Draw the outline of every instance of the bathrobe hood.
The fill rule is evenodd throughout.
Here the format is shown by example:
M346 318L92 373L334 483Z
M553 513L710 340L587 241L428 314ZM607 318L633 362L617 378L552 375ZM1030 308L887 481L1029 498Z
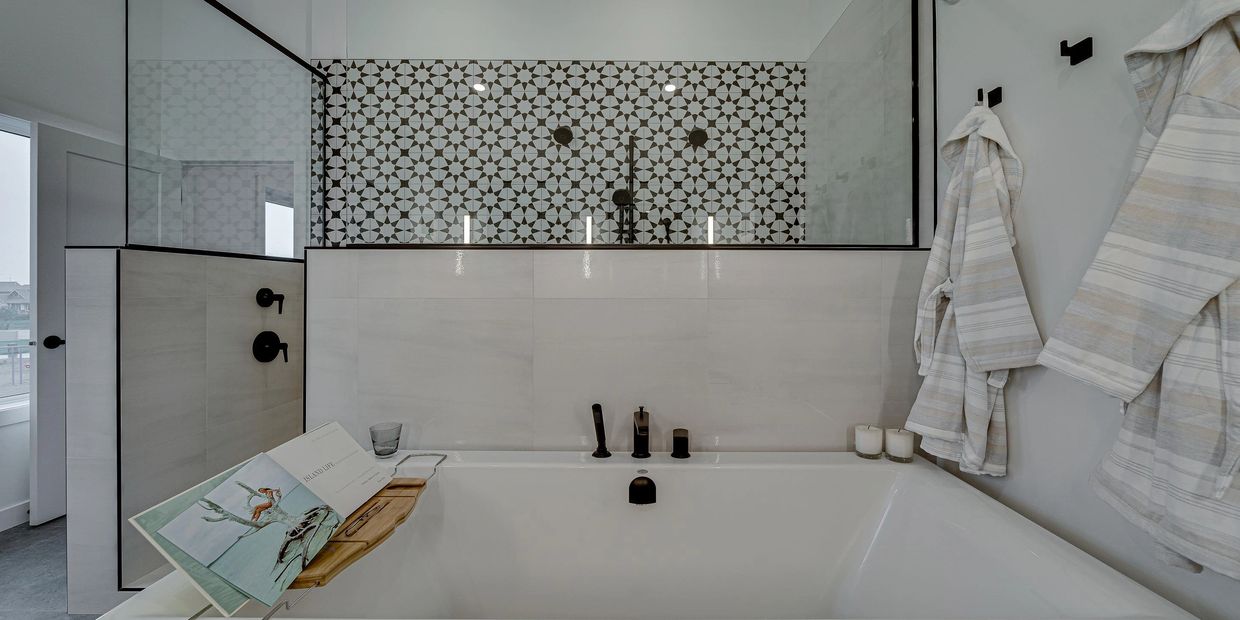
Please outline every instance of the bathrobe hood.
M1189 0L1171 19L1125 54L1125 59L1146 124L1146 130L1155 135L1160 135L1183 75L1178 69L1188 60L1188 53L1200 40L1204 34L1220 22L1240 13L1240 0Z
M1002 187L996 189L1000 192L1000 212L1006 227L1011 247L1016 246L1016 237L1012 217L1012 212L1018 204L1023 183L1024 167L1022 162L1015 152L998 116L987 106L975 105L944 142L940 150L941 156L950 169L957 169L961 158L965 156L970 137L975 135L981 140L991 143L997 148L996 159L1007 172L1002 175Z

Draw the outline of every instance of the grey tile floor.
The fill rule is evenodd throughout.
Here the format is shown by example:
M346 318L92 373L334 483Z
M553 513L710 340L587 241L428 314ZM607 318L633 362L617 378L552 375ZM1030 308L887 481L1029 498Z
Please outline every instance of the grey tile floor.
M33 528L23 525L0 532L0 620L90 620L96 616L67 614L66 533L66 519L61 519Z

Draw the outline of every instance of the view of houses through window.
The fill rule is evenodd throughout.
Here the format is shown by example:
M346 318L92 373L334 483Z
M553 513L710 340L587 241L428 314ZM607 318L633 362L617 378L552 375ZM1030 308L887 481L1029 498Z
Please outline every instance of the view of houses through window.
M30 392L32 364L30 348L32 299L30 253L30 140L27 136L0 130L0 407L6 400L19 399Z

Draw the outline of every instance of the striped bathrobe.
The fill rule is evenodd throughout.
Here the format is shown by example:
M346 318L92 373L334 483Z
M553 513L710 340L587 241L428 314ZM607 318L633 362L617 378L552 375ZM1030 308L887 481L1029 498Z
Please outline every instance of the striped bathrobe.
M924 380L905 427L922 435L922 450L958 462L962 472L999 476L1006 475L1007 451L1006 418L1003 392L1010 369L1034 365L1043 345L1030 311L1014 256L1013 209L1019 197L1023 171L998 118L986 106L975 106L943 145L941 154L952 171L921 289L914 348Z
M1129 520L1146 530L1160 543L1165 558L1198 571L1203 566L1240 580L1240 492L1234 480L1240 453L1240 233L1240 0L1191 0L1176 17L1126 56L1146 123L1126 196L1093 262L1039 361L1044 365L1091 384L1127 403L1120 436L1091 479L1096 492Z

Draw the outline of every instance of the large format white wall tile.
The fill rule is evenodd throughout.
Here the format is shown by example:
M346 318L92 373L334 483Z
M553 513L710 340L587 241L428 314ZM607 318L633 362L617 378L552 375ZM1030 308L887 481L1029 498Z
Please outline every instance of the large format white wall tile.
M338 298L355 299L358 294L358 257L364 250L334 249L328 251L306 251L306 284L306 295L313 297L316 301L327 298Z
M670 449L669 431L676 427L706 429L711 426L706 397L707 309L705 300L665 299L631 300L538 300L534 309L534 409L538 447L593 447L594 437L591 404L603 403L612 446L619 450L632 449L632 412L645 405L652 414L651 450Z
M534 295L540 299L563 298L705 298L707 294L706 269L707 251L626 250L546 250L533 252L534 276Z
M825 300L847 297L863 299L877 299L881 296L882 252L864 251L752 250L713 250L708 257L709 298L716 299L815 299Z
M66 461L68 585L67 605L69 613L91 613L111 608L129 597L129 593L117 592L117 489L116 364L117 350L116 313L116 250L75 249L66 251L66 339L74 344L66 350Z
M873 303L844 297L828 302L813 300L711 300L709 353L706 359L710 380L710 405L718 420L717 445L720 449L791 449L790 439L797 449L842 449L848 425L873 419L882 392L880 322Z
M415 300L363 299L358 301L358 389L362 404L360 412L362 426L388 420L409 420L414 445L469 448L501 447L508 440L526 442L531 421L532 359L532 301L528 299L419 299Z
M120 432L121 513L129 517L241 461L301 433L304 344L303 265L295 262L128 250L120 251ZM127 524L121 524L122 583L131 583L163 565L163 559ZM289 359L263 364L252 358L252 339L263 330L275 331L289 346ZM254 294L264 286L286 296L282 314L277 307L258 307Z
M370 250L357 252L358 296L362 298L530 298L532 294L532 250L418 250L398 251ZM319 254L339 251L339 249L314 253Z
M338 421L366 446L365 427L359 423L359 397L358 388L359 364L357 300L353 298L314 297L312 303L307 305L307 342L306 363L307 430L329 421ZM345 250L328 252L308 252L315 264L319 265L320 257L344 254ZM311 291L330 290L318 284L312 284ZM333 261L323 259L322 264L330 265ZM316 282L315 276L310 274L310 282ZM314 274L315 268L308 272Z
M368 442L367 425L385 420L405 421L416 448L593 449L592 402L603 403L612 451L631 450L631 413L641 404L653 413L652 449L666 450L671 428L689 428L693 450L799 450L846 449L850 425L862 422L900 424L920 382L908 352L924 253L781 250L441 250L325 250L308 252L308 426L340 419L360 441ZM465 275L456 275L458 257ZM358 294L349 295L356 277Z

